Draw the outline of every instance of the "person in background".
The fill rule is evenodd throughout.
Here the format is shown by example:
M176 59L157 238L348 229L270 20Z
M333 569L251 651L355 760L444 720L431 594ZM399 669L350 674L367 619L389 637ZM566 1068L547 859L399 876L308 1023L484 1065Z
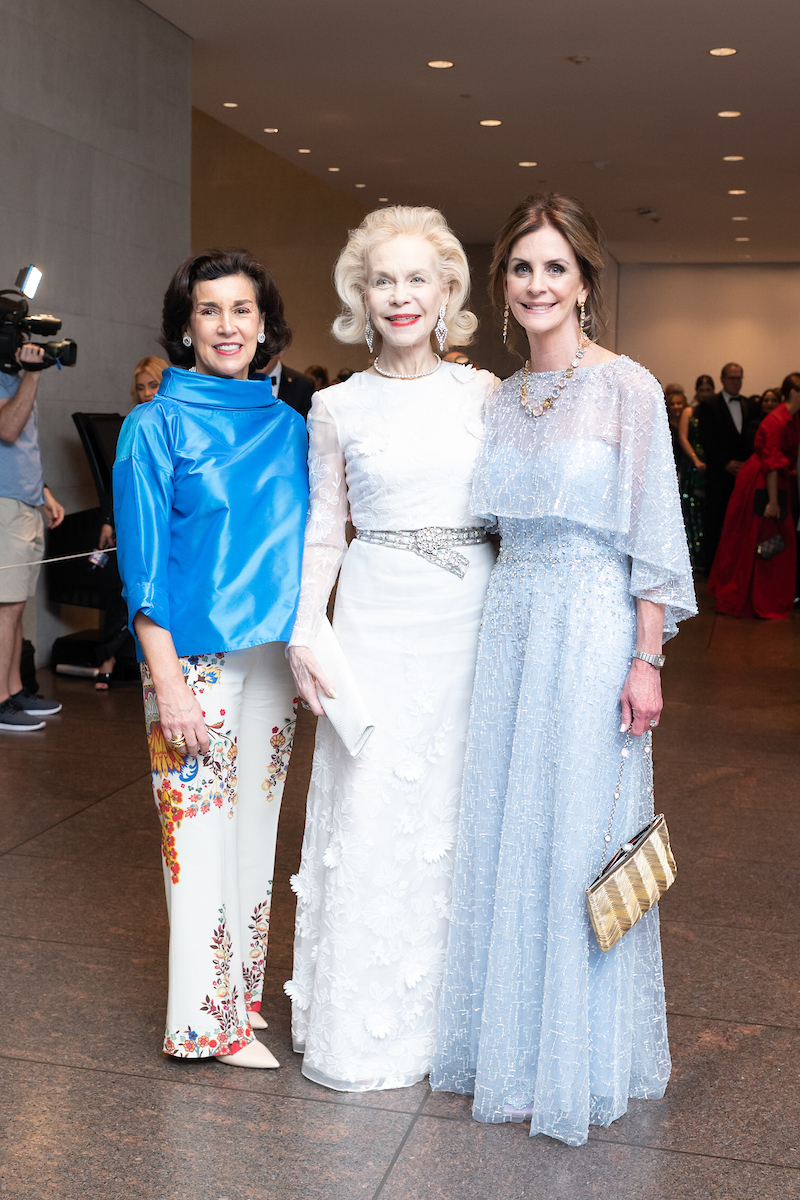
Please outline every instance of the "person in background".
M688 402L682 388L675 384L667 386L665 390L665 400L666 404L676 470L680 471L683 452L679 438L679 430L682 413L688 407Z
M690 402L690 407L695 408L701 403L706 400L710 400L715 394L715 386L713 378L707 374L701 374L696 380L694 396Z
M703 450L699 438L699 427L696 410L687 403L680 415L678 430L678 437L681 453L678 463L679 483L682 510L693 569L702 571L706 569L704 537L705 502L705 479L706 467Z
M330 386L330 382L328 372L324 366L318 365L312 365L306 368L305 375L314 382L314 391L320 391Z
M733 492L736 476L749 455L747 435L747 424L754 414L754 407L746 397L742 397L743 369L738 363L730 362L723 367L721 373L722 391L698 405L698 435L705 452L706 470L706 558L708 569L712 566L724 523L727 506Z
M458 365L467 366L473 366L475 365L467 354L462 350L453 350L444 356L443 362L452 362Z
M284 652L297 605L308 489L305 422L276 398L270 388L248 380L248 368L278 355L290 339L280 294L268 270L244 250L211 250L192 256L177 269L164 298L162 338L171 362L153 402L135 407L121 430L114 469L114 505L125 598L139 644L145 717L154 795L162 825L162 853L170 926L168 1004L163 1051L177 1059L213 1058L237 1067L276 1068L278 1063L252 1030L267 1027L260 1010L267 951L277 823L294 734L294 685Z
M94 681L94 689L99 692L107 692L110 688L117 657L124 646L130 645L132 651L133 644L128 625L128 614L122 595L122 584L113 553L103 570L102 578L105 594L103 635L95 653L99 672ZM150 402L156 394L164 372L168 367L167 361L157 356L147 356L138 362L133 373L130 394L134 405ZM105 498L102 524L98 544L101 551L116 547L113 512L113 496L109 493Z
M755 436L755 451L738 473L717 554L708 583L708 593L715 598L717 612L733 616L784 620L790 618L795 598L796 544L791 492L796 488L794 473L800 443L800 372L786 376L781 388L782 403L764 418ZM757 552L758 548L777 536L784 547L765 559Z
M752 413L746 427L746 437L748 449L752 454L755 447L755 436L764 418L778 407L781 401L780 394L780 387L772 389L767 389L763 394L751 397L752 407Z
M28 565L44 558L43 512L51 529L61 524L65 511L44 484L39 441L36 401L40 372L36 367L43 357L42 347L23 345L15 354L21 369L18 374L0 372L0 566L13 565L13 569L0 571L0 729L27 733L44 728L42 717L59 713L62 704L38 696L23 686L20 676L23 613L27 599L35 595L40 567Z
M313 380L309 379L307 375L288 367L283 364L279 355L274 355L263 368L257 368L251 365L248 377L251 380L271 381L273 394L300 414L303 418L307 420L314 394L317 389Z

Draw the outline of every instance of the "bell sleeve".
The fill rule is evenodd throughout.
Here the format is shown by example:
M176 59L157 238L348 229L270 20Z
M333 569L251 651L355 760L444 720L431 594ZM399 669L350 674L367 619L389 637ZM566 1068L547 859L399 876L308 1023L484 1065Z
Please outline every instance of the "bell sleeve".
M128 416L121 433L118 452L113 471L114 514L117 540L118 565L129 615L129 626L133 632L133 618L140 610L162 628L170 630L170 604L168 590L168 565L171 545L170 520L174 494L173 465L161 413L147 405Z
M305 534L301 585L297 616L289 645L311 646L320 618L326 611L329 598L347 548L346 531L348 508L344 452L341 447L336 422L319 393L314 400L308 421L309 443L309 505Z
M786 471L790 465L789 456L785 449L783 436L785 429L785 422L779 419L773 419L773 414L768 414L759 427L755 440L755 452L759 459L761 471L765 474L771 471ZM779 418L783 416L780 408L777 412Z
M648 371L636 366L624 383L621 398L621 424L618 529L626 531L618 536L631 561L630 591L633 596L665 606L664 641L677 634L677 622L695 615L697 611L693 581L667 417L661 388Z

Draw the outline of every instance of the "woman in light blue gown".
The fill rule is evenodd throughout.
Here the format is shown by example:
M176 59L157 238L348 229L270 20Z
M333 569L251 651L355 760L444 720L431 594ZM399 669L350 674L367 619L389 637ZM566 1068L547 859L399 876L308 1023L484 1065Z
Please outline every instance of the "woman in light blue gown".
M584 890L598 872L626 735L632 735L612 832L612 849L643 827L653 814L651 732L661 714L661 642L697 610L661 387L641 365L598 347L602 258L596 224L582 204L566 196L531 196L513 212L497 240L492 270L493 295L509 326L520 325L529 338L530 362L501 386L488 405L484 445L473 482L472 512L498 517L503 544L486 599L470 721L448 950L431 1086L474 1096L474 1118L490 1122L531 1120L531 1134L544 1133L574 1146L586 1142L589 1124L608 1125L627 1110L628 1097L662 1097L670 1072L657 908L652 910L607 954L599 950L588 917Z

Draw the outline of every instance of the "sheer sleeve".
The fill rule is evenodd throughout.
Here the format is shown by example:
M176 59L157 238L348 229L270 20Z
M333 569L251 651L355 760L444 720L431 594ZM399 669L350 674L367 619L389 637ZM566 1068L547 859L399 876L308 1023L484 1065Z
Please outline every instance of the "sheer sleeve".
M297 616L289 645L311 646L320 616L326 611L329 597L347 548L346 525L348 510L344 455L340 445L337 424L319 393L314 399L308 422L309 438L309 506L305 533L301 588Z
M621 403L622 430L618 502L623 510L619 515L619 527L626 531L621 540L631 560L631 595L665 606L664 641L677 633L677 622L695 615L697 610L686 536L682 515L667 415L660 386L648 373L637 365L622 390Z

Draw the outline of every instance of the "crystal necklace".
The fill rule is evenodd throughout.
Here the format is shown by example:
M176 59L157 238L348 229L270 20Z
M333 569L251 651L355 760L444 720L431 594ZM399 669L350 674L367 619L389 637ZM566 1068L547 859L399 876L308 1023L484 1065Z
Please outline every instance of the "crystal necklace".
M582 329L579 345L576 351L575 356L566 370L562 372L561 377L554 385L549 395L543 401L533 401L528 399L527 390L530 367L530 360L525 361L524 374L520 392L520 404L529 416L539 417L547 410L551 408L574 374L576 369L585 353L585 348L589 343L589 339Z
M406 379L410 380L425 377L434 373L441 366L442 360L437 354L436 359L436 363L434 367L428 370L414 374L401 374L389 372L381 368L378 364L378 357L373 361L373 366L378 373L385 377L397 379Z

